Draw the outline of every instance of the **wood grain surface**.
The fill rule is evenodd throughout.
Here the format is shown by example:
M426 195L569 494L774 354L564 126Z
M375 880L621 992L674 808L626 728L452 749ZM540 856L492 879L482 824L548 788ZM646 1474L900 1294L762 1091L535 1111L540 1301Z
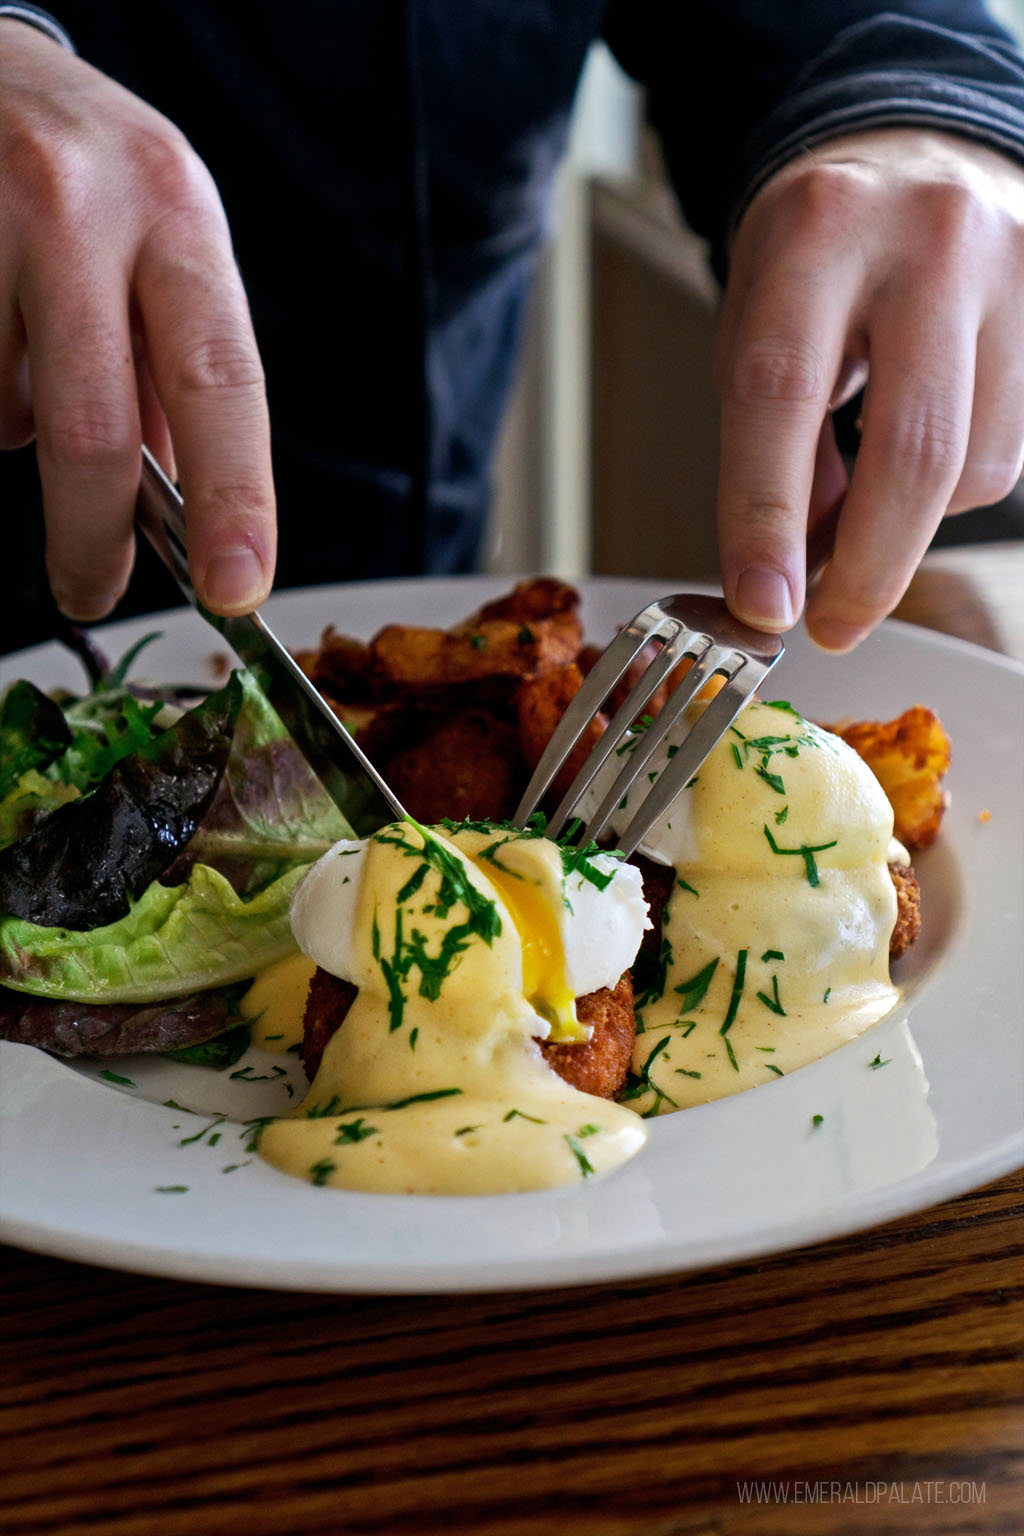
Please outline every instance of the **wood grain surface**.
M0 1347L0 1531L6 1536L297 1536L301 1533L527 1536L860 1536L866 1533L1021 1533L1024 1529L1024 1171L984 1189L866 1233L750 1263L650 1282L485 1297L347 1298L200 1286L104 1271L11 1250L1 1250L5 1326ZM1024 546L942 560L960 583L959 633L1012 650L1024 591ZM926 565L917 616L949 623L948 581L932 582Z
M339 1298L214 1288L126 1276L8 1252L3 1277L8 1326L2 1347L0 1528L9 1536L96 1531L118 1536L342 1532L365 1536L402 1531L534 1536L557 1531L590 1536L664 1536L677 1532L1019 1532L1022 1459L1022 1174L912 1219L768 1260L655 1283L465 1298ZM758 1479L771 1503L744 1503L742 1485Z

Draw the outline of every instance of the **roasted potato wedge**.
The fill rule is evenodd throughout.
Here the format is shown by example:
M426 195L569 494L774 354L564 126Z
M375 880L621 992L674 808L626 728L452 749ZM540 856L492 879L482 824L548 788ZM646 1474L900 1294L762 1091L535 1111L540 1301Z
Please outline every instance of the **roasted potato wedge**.
M917 704L889 722L842 721L827 728L843 738L868 763L894 808L894 836L912 852L929 846L937 836L948 799L941 782L949 766L951 755L950 739L934 711Z

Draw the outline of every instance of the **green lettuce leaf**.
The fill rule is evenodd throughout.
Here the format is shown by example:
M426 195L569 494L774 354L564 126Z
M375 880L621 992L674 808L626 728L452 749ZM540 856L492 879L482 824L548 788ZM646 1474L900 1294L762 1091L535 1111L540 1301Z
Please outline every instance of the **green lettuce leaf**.
M86 1002L145 1002L248 979L262 968L296 950L288 919L289 897L309 865L296 865L252 898L240 898L224 875L204 864L196 864L185 883L172 888L154 882L131 907L127 916L105 926L79 932L38 925L12 916L0 920L0 983L19 991Z
M318 780L277 715L249 674L240 672L242 699L226 767L210 808L199 825L181 862L174 865L170 875L180 876L192 861L202 861L226 874L237 891L247 894L260 889L298 862L312 862L340 839L354 836L351 827Z
M120 759L95 790L55 810L19 840L0 850L0 911L35 924L83 930L110 925L129 913L130 902L163 874L190 839L213 800L229 754L234 726L241 703L241 686L236 678L136 751Z
M0 705L0 800L6 798L27 771L45 768L65 751L71 741L71 733L60 707L33 684L27 681L18 681L11 686Z

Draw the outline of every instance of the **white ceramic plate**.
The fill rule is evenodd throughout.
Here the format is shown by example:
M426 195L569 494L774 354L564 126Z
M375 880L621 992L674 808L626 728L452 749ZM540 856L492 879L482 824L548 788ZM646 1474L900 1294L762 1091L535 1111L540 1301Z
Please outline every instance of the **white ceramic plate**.
M938 708L954 741L950 808L940 842L916 861L923 889L924 934L901 972L905 1003L873 1031L814 1065L747 1093L653 1122L645 1150L612 1176L560 1191L486 1198L374 1196L306 1186L245 1152L244 1120L283 1108L303 1087L299 1070L282 1079L279 1058L250 1054L244 1079L144 1058L74 1067L27 1047L0 1045L0 1231L10 1242L58 1256L185 1279L339 1292L433 1292L531 1288L677 1272L774 1252L864 1228L977 1186L1024 1162L1024 878L1021 766L1024 743L1024 668L980 649L890 622L849 658L827 659L795 633L770 689L817 719L890 717L916 701ZM508 586L503 579L469 578L323 588L275 597L267 615L287 644L311 645L326 622L367 637L387 620L449 624ZM164 632L145 654L145 671L166 680L212 681L218 639L189 611L110 627L103 638L112 656L152 628ZM600 579L584 584L586 632L598 640L671 585ZM45 686L82 683L76 662L51 645L0 662L0 685L26 675Z

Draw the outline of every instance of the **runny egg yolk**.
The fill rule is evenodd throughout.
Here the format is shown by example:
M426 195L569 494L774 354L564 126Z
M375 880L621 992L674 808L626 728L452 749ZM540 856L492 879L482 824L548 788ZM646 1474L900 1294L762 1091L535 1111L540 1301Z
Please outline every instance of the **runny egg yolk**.
M551 1026L550 1040L555 1041L578 1041L588 1039L590 1030L577 1022L574 991L567 977L564 943L552 904L538 883L519 873L502 867L494 860L483 862L469 854L470 859L487 877L500 895L514 923L522 945L523 991L528 1002Z

